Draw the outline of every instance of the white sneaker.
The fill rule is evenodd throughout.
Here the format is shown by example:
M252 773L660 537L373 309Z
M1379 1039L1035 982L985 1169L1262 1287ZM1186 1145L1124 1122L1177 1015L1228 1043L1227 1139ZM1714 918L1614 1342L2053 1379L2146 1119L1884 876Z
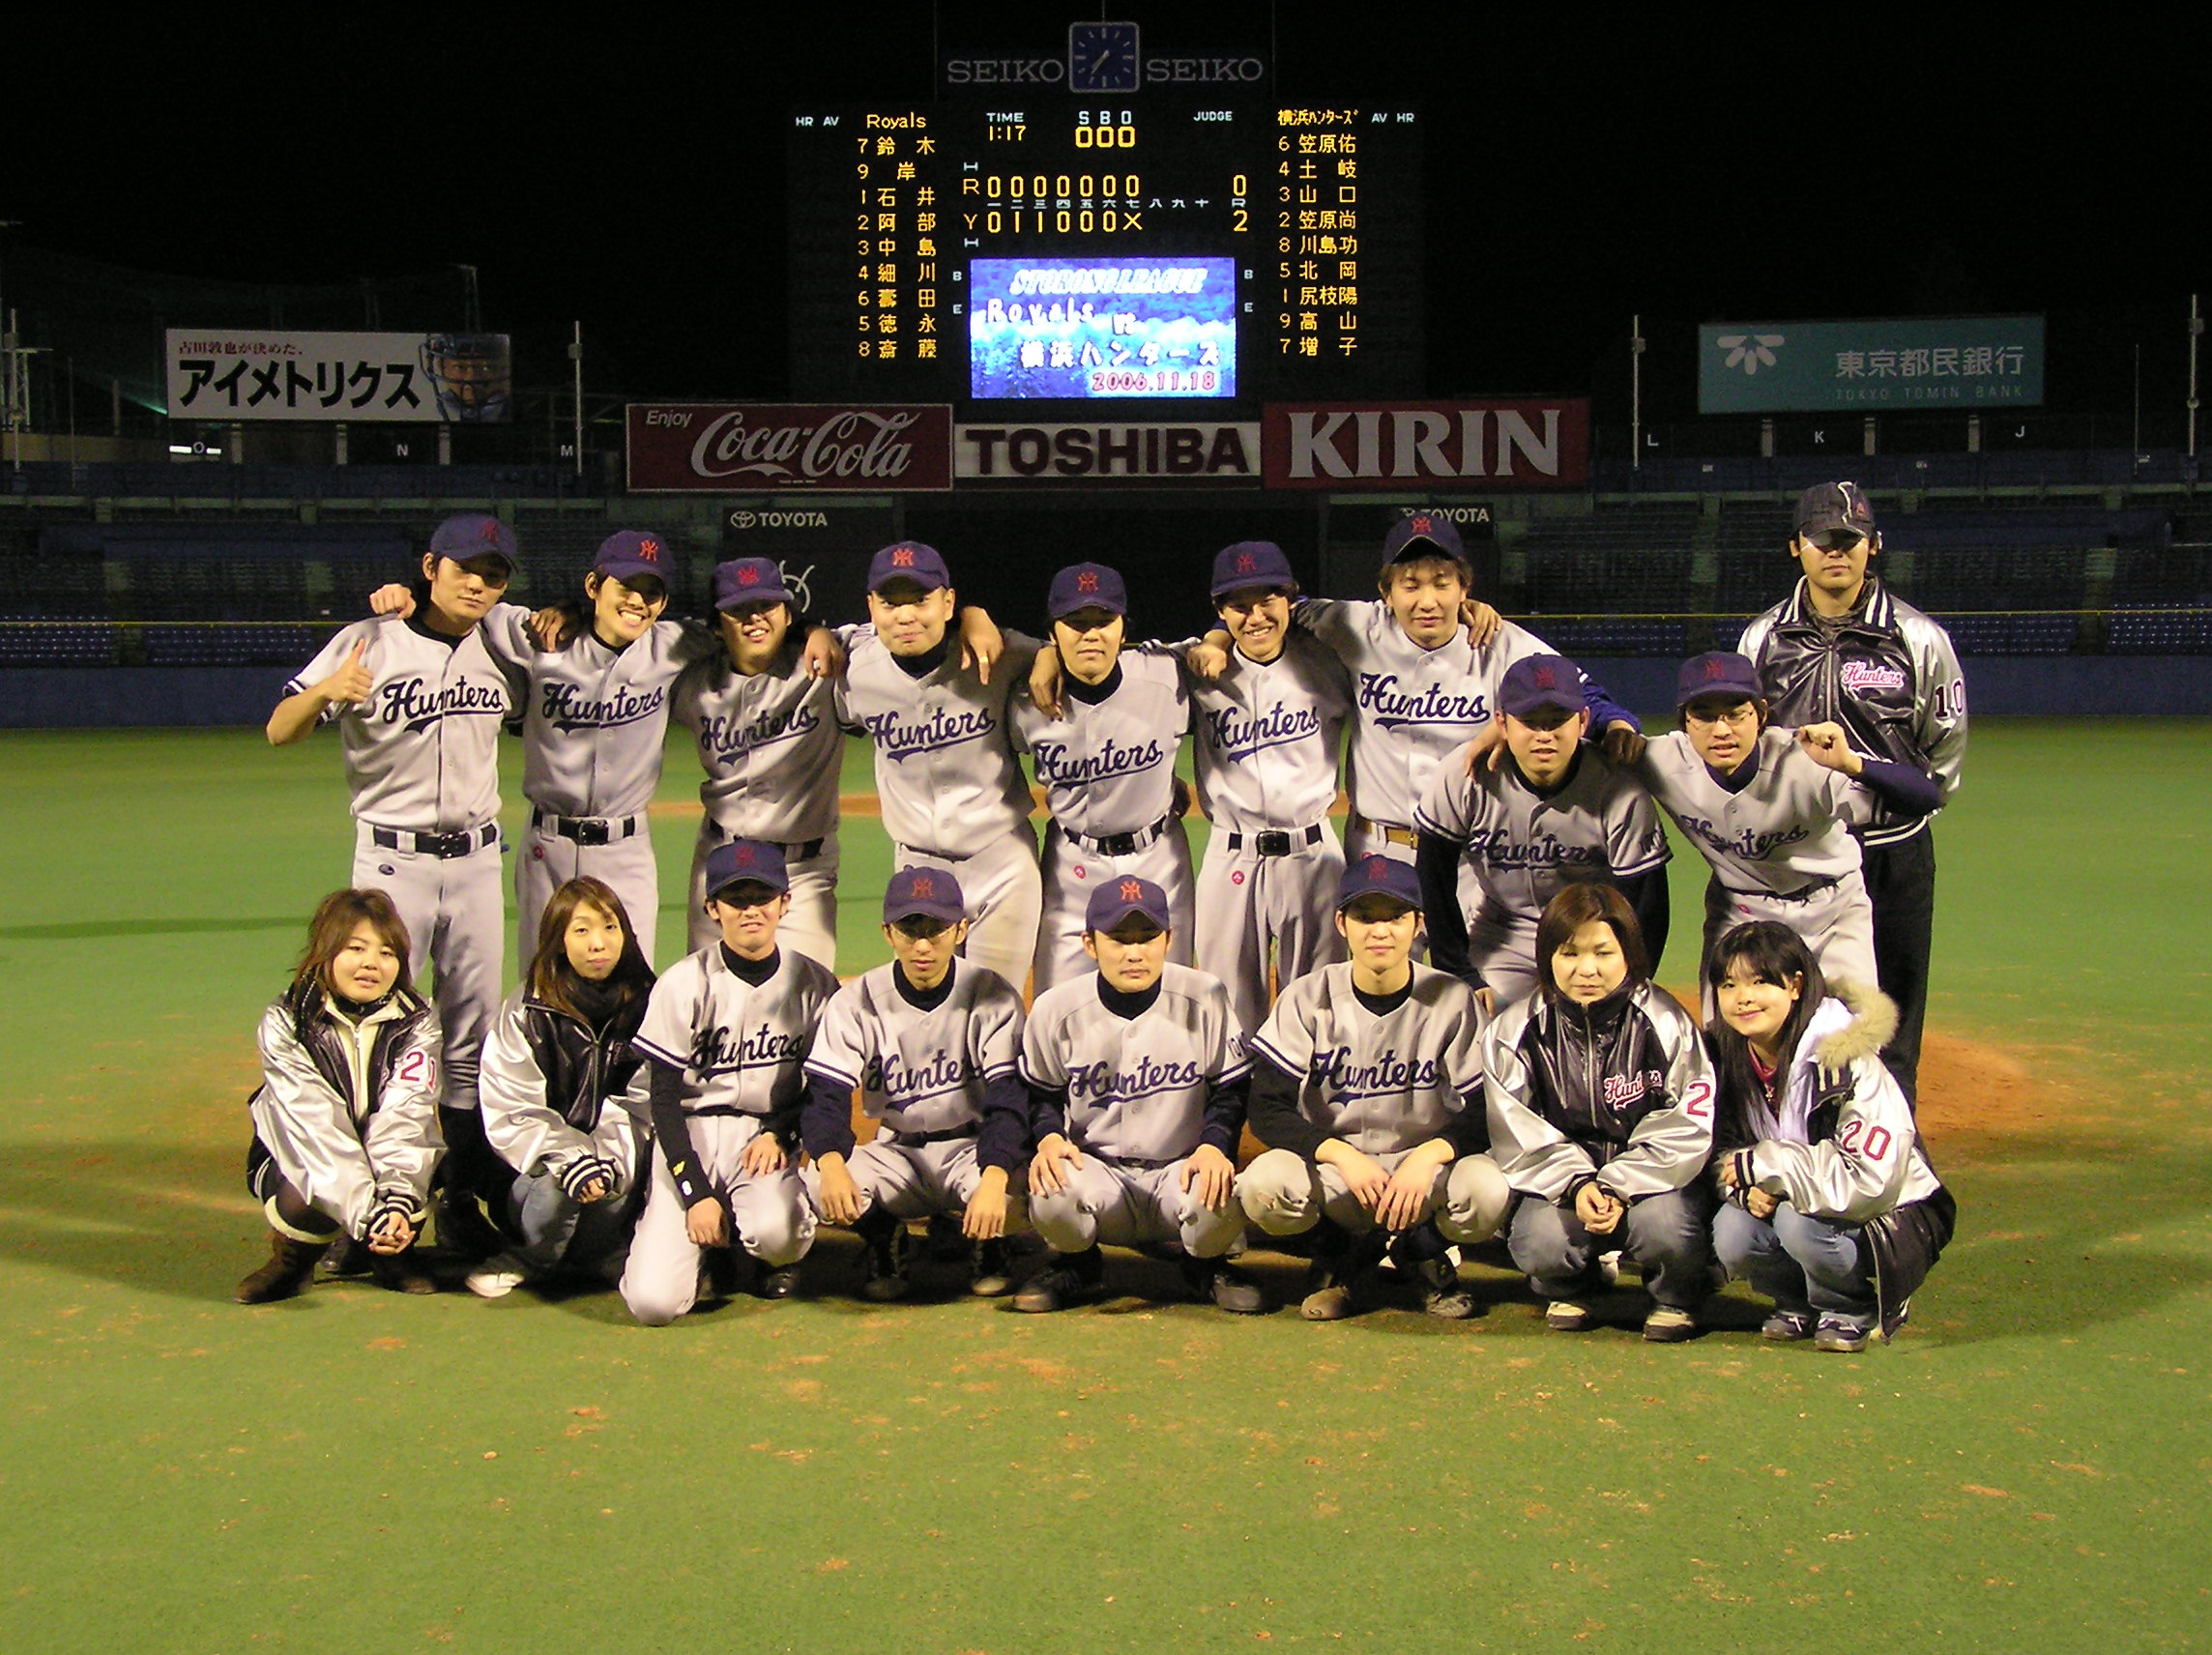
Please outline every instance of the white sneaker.
M499 1253L469 1272L465 1282L470 1292L482 1298L493 1299L505 1296L514 1289L530 1280L530 1273L521 1262L510 1253Z

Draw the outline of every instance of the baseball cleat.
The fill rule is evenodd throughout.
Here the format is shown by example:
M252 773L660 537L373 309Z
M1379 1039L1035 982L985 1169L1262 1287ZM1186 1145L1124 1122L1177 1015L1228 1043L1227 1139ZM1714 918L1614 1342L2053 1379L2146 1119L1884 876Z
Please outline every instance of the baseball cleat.
M1462 1320L1473 1316L1476 1308L1473 1296L1461 1283L1458 1271L1448 1258L1439 1257L1416 1263L1412 1272L1422 1291L1424 1311L1429 1315L1448 1320Z
M1643 1325L1643 1337L1647 1341L1659 1343L1677 1343L1693 1338L1699 1330L1695 1316L1689 1310L1658 1304L1647 1315Z
M1195 1296L1208 1298L1222 1311L1243 1315L1265 1314L1269 1308L1266 1294L1257 1282L1239 1268L1221 1260L1185 1258L1179 1266Z
M1812 1337L1815 1330L1815 1320L1811 1314L1778 1310L1767 1318L1761 1327L1761 1338L1776 1342L1796 1342Z
M1866 1350L1873 1333L1870 1328L1824 1316L1819 1322L1814 1340L1816 1350L1828 1352L1854 1353Z
M1548 1304L1545 1313L1546 1325L1557 1332L1582 1332L1592 1325L1593 1318L1587 1306L1572 1300L1555 1299Z
M996 1297L1004 1295L1011 1288L1011 1263L1009 1250L1004 1237L974 1242L971 1254L969 1292L976 1297Z
M757 1296L766 1300L778 1300L792 1297L798 1292L801 1279L800 1266L796 1263L771 1268L764 1267L758 1275L754 1291Z
M906 1296L911 1285L908 1269L908 1237L904 1224L895 1222L868 1236L860 1291L861 1296L875 1302L887 1302Z
M1099 1295L1103 1287L1103 1256L1095 1245L1082 1253L1056 1255L1050 1267L1027 1283L1014 1297L1015 1308L1024 1313L1048 1314Z
M481 1298L492 1299L503 1297L530 1279L530 1273L520 1260L509 1252L497 1255L472 1269L466 1277L466 1286L471 1292Z

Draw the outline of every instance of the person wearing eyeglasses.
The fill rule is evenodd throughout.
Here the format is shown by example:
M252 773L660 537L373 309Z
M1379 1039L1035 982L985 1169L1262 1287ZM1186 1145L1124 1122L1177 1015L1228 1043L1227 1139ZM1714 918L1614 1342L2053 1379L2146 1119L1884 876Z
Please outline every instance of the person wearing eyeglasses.
M1714 652L1691 657L1680 668L1676 702L1682 728L1648 741L1638 767L1651 794L1711 865L1702 959L1708 961L1722 932L1758 919L1782 922L1806 941L1826 980L1872 987L1876 981L1873 925L1853 828L1871 822L1885 805L1904 816L1925 816L1941 801L1936 780L1908 765L1864 757L1852 747L1843 726L1830 722L1790 729L1771 725L1769 707L1752 662L1740 653Z
M1854 481L1837 481L1807 489L1798 500L1790 552L1804 572L1790 598L1752 621L1736 646L1754 663L1777 722L1787 725L1839 724L1855 752L1919 769L1933 779L1944 803L1959 788L1968 724L1963 674L1950 637L1941 625L1895 596L1872 567L1882 544L1871 507ZM1853 830L1861 846L1880 989L1899 1006L1898 1029L1881 1055L1908 1099L1914 1098L1928 981L1936 872L1931 812L1904 812L1885 802L1869 822Z

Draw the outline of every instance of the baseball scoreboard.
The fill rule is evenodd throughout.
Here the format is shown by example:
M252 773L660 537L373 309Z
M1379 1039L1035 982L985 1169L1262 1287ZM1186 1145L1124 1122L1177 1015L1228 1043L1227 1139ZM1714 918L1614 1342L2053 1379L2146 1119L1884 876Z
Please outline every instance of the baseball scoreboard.
M1121 99L1031 88L952 103L798 109L789 117L793 387L800 396L876 401L927 400L1006 411L1027 402L1039 417L1112 404L1183 408L1415 393L1421 387L1421 126L1411 108L1293 107L1236 92L1149 90Z

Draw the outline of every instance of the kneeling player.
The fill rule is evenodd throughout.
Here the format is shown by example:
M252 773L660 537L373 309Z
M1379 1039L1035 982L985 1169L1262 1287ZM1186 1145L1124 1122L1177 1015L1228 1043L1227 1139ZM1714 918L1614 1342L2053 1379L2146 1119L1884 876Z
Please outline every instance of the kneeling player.
M909 1289L905 1221L956 1213L972 1245L971 1291L980 1296L999 1296L1010 1288L1004 1234L1021 1214L1021 1195L1011 1188L1027 1148L1027 1097L1017 1071L1024 1016L1019 993L995 972L954 956L969 932L964 898L956 877L941 867L905 867L893 875L884 900L884 930L895 958L845 985L828 1005L808 1060L804 1136L819 1210L832 1223L853 1228L867 1244L862 1295L879 1301L901 1297ZM850 1110L855 1088L861 1089L863 1111L883 1123L875 1139L857 1147Z
M1511 1007L1489 1028L1483 1051L1493 1151L1518 1199L1508 1234L1512 1259L1548 1304L1547 1322L1557 1331L1582 1331L1594 1321L1588 1301L1604 1287L1601 1259L1622 1250L1640 1264L1654 1306L1644 1322L1644 1339L1672 1343L1695 1336L1695 1312L1707 1292L1708 1224L1714 1204L1701 1176L1713 1141L1713 1068L1692 1017L1649 980L1644 944L1632 908L1610 885L1569 885L1547 906L1537 931L1539 995Z
M265 1077L247 1103L255 1129L246 1167L247 1186L263 1206L272 1229L272 1259L235 1290L235 1302L259 1304L294 1296L309 1281L319 1256L341 1234L366 1244L378 1282L398 1292L431 1292L436 1284L414 1261L431 1173L441 1147L437 1105L442 1049L436 1014L402 978L411 941L391 898L379 889L344 889L324 898L311 921L308 942L289 991L266 1010L257 1035Z
M687 1312L698 1299L701 1250L741 1247L758 1262L761 1297L783 1298L798 1289L798 1263L811 1246L817 1219L793 1164L805 1082L801 1070L819 1016L838 987L832 973L812 959L778 946L777 928L790 903L788 872L779 846L741 838L714 848L706 867L707 907L721 930L721 942L679 961L656 983L634 1044L650 1062L650 1112L658 1148L652 1158L652 1185L620 1289L640 1322L663 1325Z
M640 1205L639 1134L624 1094L642 1064L632 1047L655 979L622 899L609 884L582 875L554 888L539 914L536 947L522 984L505 1003L485 1044L480 1092L488 1142L513 1175L513 1185L493 1216L513 1244L468 1273L467 1287L480 1297L495 1298L558 1271L608 1281L620 1273Z
M1181 1248L1183 1272L1193 1292L1229 1311L1251 1314L1266 1308L1261 1290L1222 1258L1243 1234L1244 1213L1235 1195L1235 1150L1241 1128L1249 1065L1221 982L1166 959L1172 944L1170 897L1160 885L1126 875L1100 886L1088 900L1084 948L1098 965L1095 973L1062 983L1038 999L1025 1029L1021 1067L1030 1090L1036 1147L1030 1174L1032 1221L1058 1257L1016 1296L1018 1310L1046 1313L1099 1292L1104 1275L1100 1243L1133 1247L1166 1242Z
M1245 1212L1263 1231L1280 1236L1319 1232L1302 1315L1317 1321L1341 1319L1358 1308L1355 1293L1384 1252L1420 1282L1429 1313L1456 1320L1475 1309L1446 1253L1451 1245L1476 1243L1491 1236L1508 1205L1507 1185L1488 1154L1479 1049L1485 1018L1471 989L1448 974L1412 962L1410 954L1421 923L1420 891L1413 866L1377 854L1352 863L1341 881L1335 920L1352 959L1315 972L1286 987L1264 1030L1253 1038L1252 1126L1267 1150L1247 1167L1237 1185Z

